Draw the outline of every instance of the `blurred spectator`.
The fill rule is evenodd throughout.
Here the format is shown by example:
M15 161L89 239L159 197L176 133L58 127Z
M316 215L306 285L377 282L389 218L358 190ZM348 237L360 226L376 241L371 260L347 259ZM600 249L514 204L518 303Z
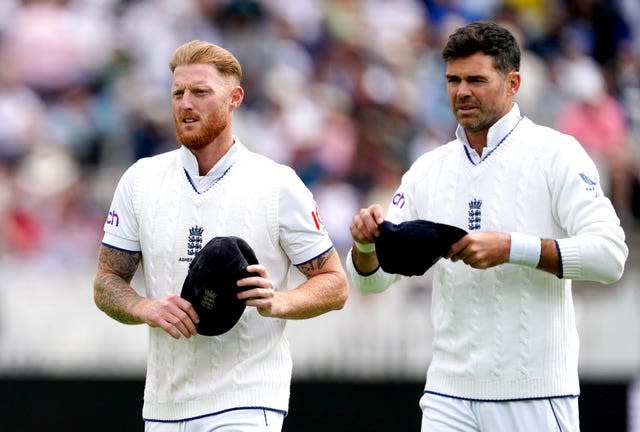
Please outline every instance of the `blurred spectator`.
M605 0L565 0L570 18L569 26L575 31L582 34L585 45L585 53L589 54L596 62L605 67L609 67L614 59L620 46L631 38L631 30L621 12L617 1Z
M520 71L522 75L522 83L515 98L520 107L522 113L537 123L547 125L552 125L553 113L558 110L553 106L560 102L560 98L553 95L554 91L550 77L550 73L546 61L528 47L527 33L522 29L527 27L522 23L523 17L514 9L504 5L499 12L501 24L508 28L517 40L521 49Z
M562 78L569 100L559 114L557 125L558 129L574 136L583 146L599 166L603 187L609 195L620 217L624 219L630 215L630 190L633 173L633 160L628 125L622 105L607 92L603 76L598 64L587 57L576 57L558 64L558 74Z
M12 19L6 21L6 26L3 30L4 43L7 53L25 83L46 98L54 98L62 91L78 85L83 85L91 82L95 74L104 64L108 60L113 37L107 22L79 13L71 6L73 2L69 0L23 0L23 6L17 9Z
M35 91L24 84L16 67L7 55L8 47L0 42L0 62L3 66L0 70L0 125L0 159L13 164L26 154L36 142L42 141L46 115L46 107L44 103Z
M166 61L175 45L195 37L229 46L244 65L246 100L237 117L237 128L253 138L257 150L294 167L310 187L318 188L328 209L366 202L372 195L383 194L423 149L443 144L451 137L456 124L449 109L440 54L443 39L456 27L474 19L496 19L507 23L521 36L523 84L518 100L525 115L545 124L555 123L561 108L575 96L566 96L567 84L587 84L583 79L569 81L563 68L573 56L585 56L605 68L604 81L610 95L594 107L572 101L565 116L597 116L588 126L598 126L611 143L592 143L594 134L581 123L579 129L586 130L583 145L602 152L603 176L611 185L618 208L626 208L629 193L624 176L633 170L633 163L620 168L640 143L640 38L636 24L640 22L640 7L635 1L571 0L482 0L303 0L295 3L272 0L136 0L6 0L0 7L0 94L0 179L4 187L0 201L0 216L13 233L0 239L0 250L44 256L58 249L83 250L82 230L56 220L55 214L99 226L92 218L107 207L103 193L133 160L168 150L176 146L167 95L170 76ZM23 190L25 167L46 155L67 158L76 180L58 192L42 197ZM42 205L52 208L43 221ZM53 225L59 230L56 236L46 233ZM68 193L80 193L77 200L69 200Z

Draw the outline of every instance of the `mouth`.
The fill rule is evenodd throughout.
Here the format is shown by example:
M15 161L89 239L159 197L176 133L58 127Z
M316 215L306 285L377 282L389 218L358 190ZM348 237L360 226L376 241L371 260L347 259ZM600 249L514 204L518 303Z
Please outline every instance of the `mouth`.
M468 105L462 105L456 107L456 110L459 114L464 115L469 114L473 112L478 110L478 108L474 106Z
M198 128L197 124L198 126L200 120L194 117L181 117L179 120L178 125L181 130L186 133L187 132L194 131Z

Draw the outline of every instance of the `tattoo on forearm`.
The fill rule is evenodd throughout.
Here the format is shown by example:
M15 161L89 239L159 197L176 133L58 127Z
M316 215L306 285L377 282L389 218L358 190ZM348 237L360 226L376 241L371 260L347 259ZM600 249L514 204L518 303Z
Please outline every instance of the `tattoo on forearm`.
M98 274L95 279L94 290L95 300L98 307L111 317L123 323L131 324L139 322L131 314L131 310L141 299L130 285L141 258L141 253L132 254L103 246L100 251L98 266Z
M331 256L334 252L333 247L326 252L315 258L305 263L298 265L297 267L304 275L308 277L314 274L318 270L322 269Z

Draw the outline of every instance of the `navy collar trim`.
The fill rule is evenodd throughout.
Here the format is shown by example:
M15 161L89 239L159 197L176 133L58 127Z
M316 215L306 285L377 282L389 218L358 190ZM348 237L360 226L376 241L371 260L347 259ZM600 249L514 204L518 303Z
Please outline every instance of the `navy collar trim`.
M222 175L215 180L207 189L199 192L192 178L189 174L186 168L183 168L185 174L192 188L197 194L201 194L205 193L218 183L227 173L231 168L233 164L227 168L222 174Z
M472 158L468 148L463 145L464 150L466 155L469 162L475 166L479 165L482 162L488 158L511 134L525 117L526 116L521 116L516 123L512 128L500 141L497 145L490 150L487 154L482 156L482 157L478 162L474 162L473 158Z

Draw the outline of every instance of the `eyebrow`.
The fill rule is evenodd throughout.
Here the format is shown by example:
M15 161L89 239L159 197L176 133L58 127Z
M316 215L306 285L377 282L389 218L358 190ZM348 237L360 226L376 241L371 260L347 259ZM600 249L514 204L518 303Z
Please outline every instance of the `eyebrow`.
M481 79L485 80L489 78L488 77L484 75L467 75L464 79L467 80L476 80ZM447 79L451 79L455 78L459 79L463 79L461 75L455 74L446 74L445 77Z

